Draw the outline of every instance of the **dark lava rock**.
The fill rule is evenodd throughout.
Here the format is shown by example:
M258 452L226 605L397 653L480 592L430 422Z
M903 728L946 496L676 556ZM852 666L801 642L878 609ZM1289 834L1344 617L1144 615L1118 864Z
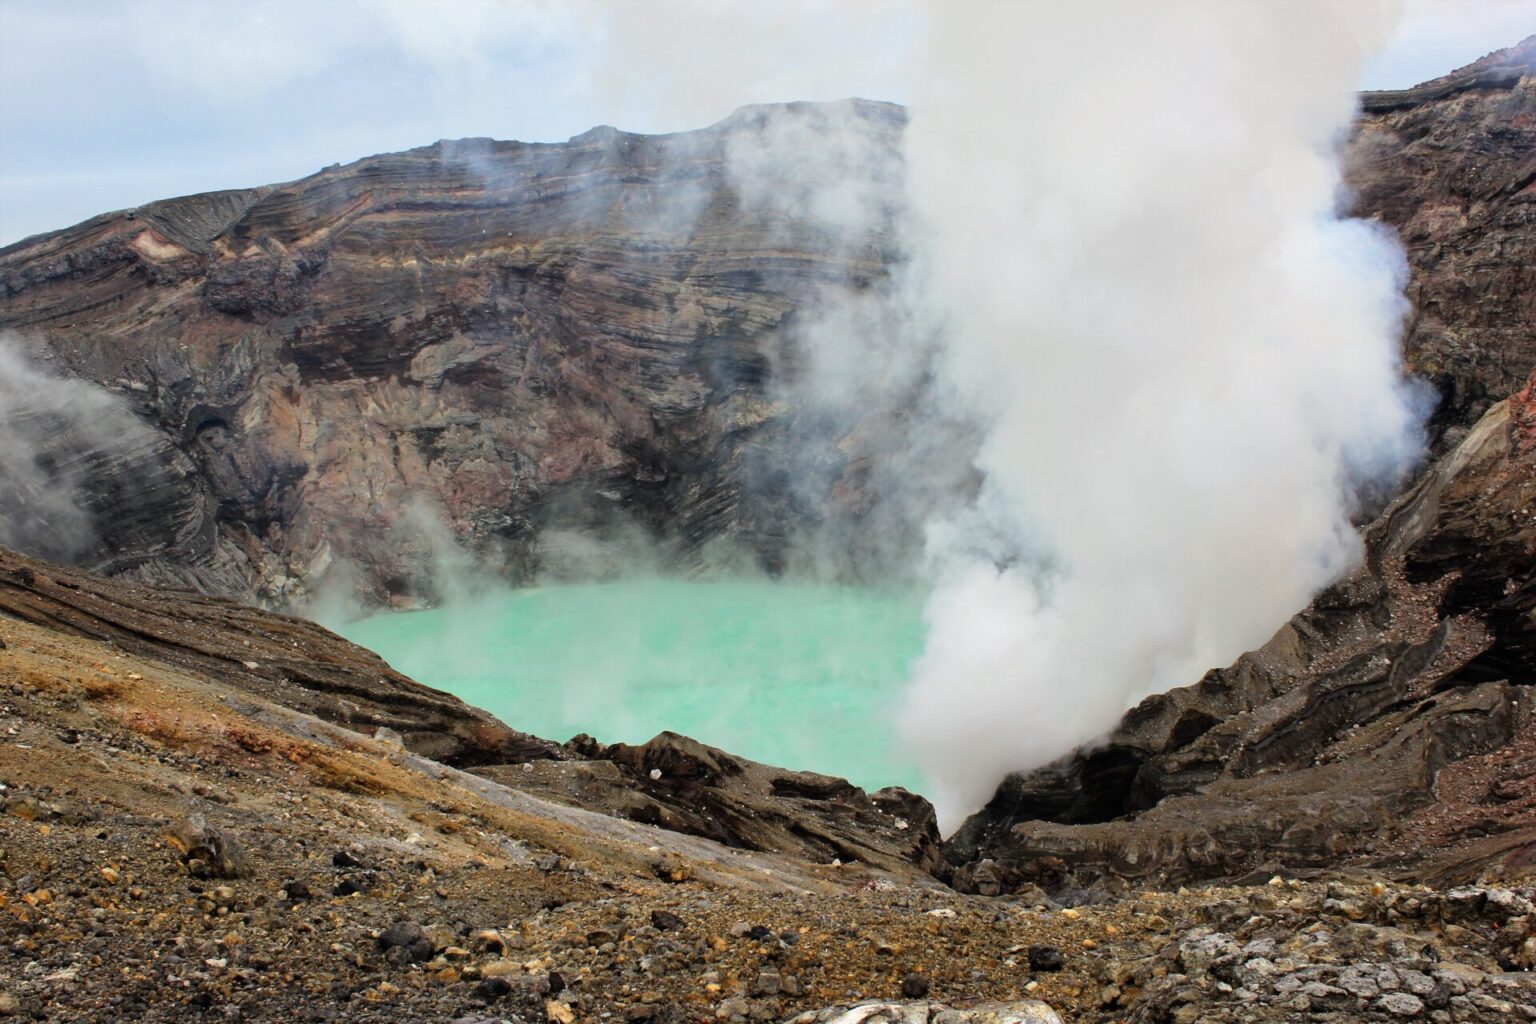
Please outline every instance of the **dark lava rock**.
M925 997L928 993L930 988L930 983L927 977L919 973L914 972L907 975L903 980L901 988L903 997L910 999L917 999Z
M505 978L493 977L481 981L475 990L476 996L486 1002L492 1002L506 997L512 990L512 986Z
M393 923L378 936L377 943L379 949L387 953L395 949L402 949L412 962L421 962L430 959L434 952L434 945L419 922L403 919Z
M895 787L870 794L843 779L807 772L795 772L755 762L671 732L663 732L643 745L583 746L587 759L553 766L496 764L472 769L475 774L535 795L747 849L785 854L816 862L860 862L889 870L904 870L913 865L928 871L939 863L936 813L926 799ZM657 875L669 881L687 880L674 872L677 857L662 857Z
M672 912L658 909L651 912L651 925L661 931L678 930L684 928L686 923L683 918Z
M284 883L283 892L286 899L296 902L311 899L313 894L309 885L300 879Z
M364 887L357 879L347 878L338 883L332 890L334 896L340 897L344 897L366 892Z
M1063 968L1065 961L1063 952L1057 947L1046 945L1031 945L1028 950L1028 960L1032 971L1041 972L1054 972L1059 971Z
M345 849L340 849L335 852L332 857L332 865L338 868L350 868L362 866L362 862L353 854L349 851Z

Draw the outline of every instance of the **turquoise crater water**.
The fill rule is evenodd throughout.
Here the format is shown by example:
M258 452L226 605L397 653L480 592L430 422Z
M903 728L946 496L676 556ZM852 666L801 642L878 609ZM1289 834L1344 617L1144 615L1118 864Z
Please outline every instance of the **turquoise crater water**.
M893 743L891 712L923 640L922 598L912 593L805 583L651 579L496 591L440 609L376 615L339 628L345 637L377 652L399 671L487 710L518 729L560 741L584 731L604 742L643 742L663 730L678 732L758 761L845 777L871 790L892 784L922 790L920 773Z

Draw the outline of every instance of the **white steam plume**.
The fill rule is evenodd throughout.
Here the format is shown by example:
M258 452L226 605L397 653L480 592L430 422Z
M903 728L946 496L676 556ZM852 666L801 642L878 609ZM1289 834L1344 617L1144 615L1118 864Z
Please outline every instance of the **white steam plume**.
M53 561L73 563L108 554L98 550L102 539L86 486L114 463L125 482L140 483L146 465L154 465L156 434L135 418L118 396L92 383L61 377L29 357L19 338L0 334L0 544Z
M1358 484L1401 474L1416 454L1416 421L1397 369L1405 265L1393 238L1373 224L1339 218L1337 148L1354 112L1353 92L1363 60L1391 27L1391 9L1379 3L931 3L907 135L910 198L920 227L921 280L946 328L946 382L989 422L978 464L986 479L974 508L929 530L940 581L928 605L930 634L900 717L901 733L916 749L947 822L982 803L1005 772L1037 766L1101 735L1138 697L1190 681L1261 642L1359 555L1350 519Z
M889 232L909 259L883 286L856 296L827 295L802 329L808 372L790 397L813 411L837 395L867 410L902 406L938 339L937 390L914 413L979 426L982 491L960 514L931 514L946 501L894 495L901 512L927 516L930 636L901 711L901 733L929 776L946 823L982 803L1005 772L1037 766L1103 734L1139 696L1186 683L1259 643L1359 555L1350 519L1359 487L1397 480L1417 455L1417 418L1397 367L1406 265L1388 231L1341 217L1337 149L1352 118L1362 64L1391 32L1396 7L1386 3L1094 3L931 0L838 7L879 25L881 11L896 11L886 34L913 50L865 46L832 17L823 36L805 15L821 5L713 5L711 17L683 17L694 4L612 5L618 81L649 83L641 93L685 104L801 98L876 57L903 74L893 98L909 100L904 215ZM855 233L871 219L843 186L787 132L767 131L732 153L732 178L751 209L756 183L813 223ZM838 38L842 58L777 78L754 70L790 68L782 42ZM756 57L720 62L749 41ZM853 142L832 161L857 167Z

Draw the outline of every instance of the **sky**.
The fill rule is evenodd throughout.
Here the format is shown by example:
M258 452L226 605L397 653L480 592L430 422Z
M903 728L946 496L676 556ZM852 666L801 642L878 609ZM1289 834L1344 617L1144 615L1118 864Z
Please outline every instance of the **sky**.
M465 136L557 142L603 122L636 131L680 130L709 124L743 103L858 96L905 101L900 61L915 21L901 0L587 0L71 0L0 0L0 235L0 244L159 198L296 179L330 164ZM1400 88L1433 78L1536 31L1536 0L1408 0L1395 40L1364 69L1362 88ZM700 94L665 69L682 65L656 59L654 20L666 16L719 22L717 63L742 69L740 89ZM802 65L767 68L753 64L765 53L785 50L754 45L764 31L795 31Z

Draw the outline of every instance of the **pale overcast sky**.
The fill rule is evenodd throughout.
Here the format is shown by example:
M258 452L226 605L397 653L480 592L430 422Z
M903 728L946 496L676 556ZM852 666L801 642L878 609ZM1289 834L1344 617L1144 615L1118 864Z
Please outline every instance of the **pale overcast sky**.
M913 23L904 0L760 0L743 6L728 0L16 0L0 3L0 244L156 198L290 180L332 163L469 135L544 142L564 139L602 122L641 132L701 127L745 102L861 96L903 100L900 60ZM1536 32L1536 0L1408 0L1397 36L1364 72L1362 88L1398 88L1432 78ZM737 82L735 89L690 89L688 80L663 80L645 60L664 54L670 40L657 34L662 6L714 32L707 57L690 50L688 61L713 61L711 80Z

